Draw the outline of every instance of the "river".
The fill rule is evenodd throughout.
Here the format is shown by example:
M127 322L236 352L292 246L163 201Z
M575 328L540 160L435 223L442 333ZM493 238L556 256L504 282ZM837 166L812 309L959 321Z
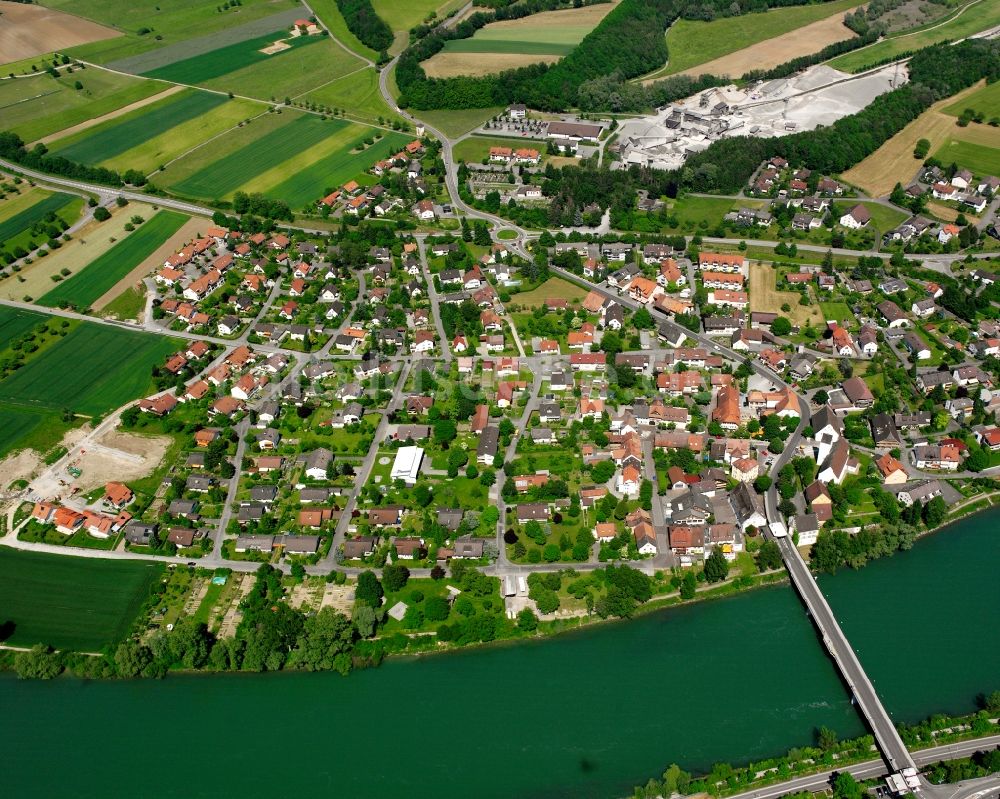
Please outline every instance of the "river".
M162 681L86 682L68 679L47 683L0 679L5 790L12 796L232 796L455 797L504 798L621 796L672 762L697 771L718 760L740 761L772 755L812 740L815 727L827 725L846 738L864 730L793 589L778 586L540 641L390 662L345 678L332 674L174 676ZM1000 639L996 634L997 564L1000 559L1000 513L995 511L960 523L898 555L855 572L823 578L821 583L894 717L912 722L934 711L969 711L976 692L1000 688Z

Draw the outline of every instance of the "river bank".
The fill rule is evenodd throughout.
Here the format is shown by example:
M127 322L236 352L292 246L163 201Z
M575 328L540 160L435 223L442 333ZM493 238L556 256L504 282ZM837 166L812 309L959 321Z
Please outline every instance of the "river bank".
M359 671L347 680L325 673L176 675L167 680L83 681L69 678L46 682L0 678L0 699L5 709L0 731L8 756L6 783L14 796L64 794L70 773L79 796L150 795L173 797L337 792L347 796L485 799L622 796L675 762L690 773L710 773L715 762L761 762L814 740L817 728L828 727L844 740L866 732L796 595L788 585L775 585L706 602L697 602L639 616L627 624L594 625L575 632L503 646L453 651L449 657L390 658L378 668ZM820 582L895 722L915 723L935 712L972 713L975 693L994 688L1000 643L988 630L983 613L998 606L995 574L1000 561L997 510L956 524L946 536L929 536L908 552L870 563L864 570L820 577ZM109 756L108 742L147 740L153 728L159 741L193 741L197 757ZM53 733L72 744L60 748L60 770L50 768ZM887 614L868 620L885 605Z

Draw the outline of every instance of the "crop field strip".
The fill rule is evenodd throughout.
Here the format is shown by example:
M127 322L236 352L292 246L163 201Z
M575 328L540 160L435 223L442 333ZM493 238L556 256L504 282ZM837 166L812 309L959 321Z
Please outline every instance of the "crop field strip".
M109 113L162 92L169 87L162 83L108 72L98 69L88 69L55 79L47 75L15 80L0 81L0 116L4 120L3 127L17 133L25 142L32 142L86 121ZM74 88L76 79L85 87L79 91Z
M181 195L199 199L215 199L229 196L267 170L296 159L299 154L347 124L339 120L322 120L318 116L301 114L234 150L227 146L226 136L219 140L213 150L219 152L221 157L205 165L195 173L177 183L169 184L172 191Z
M72 330L60 341L30 360L16 372L0 381L0 406L12 406L59 415L64 408L70 408L73 412L92 416L106 413L135 398L145 395L152 387L151 368L177 349L179 342L166 337L130 331L93 323L84 323ZM0 409L0 430L9 422Z
M413 137L396 133L386 133L383 138L358 154L351 153L349 147L330 154L288 178L267 193L285 200L295 207L310 203L322 196L323 188L341 185L359 174L359 164L366 168L371 164L401 150ZM355 137L354 146L360 145L363 139L370 135L370 131L366 131Z
M4 617L15 625L8 644L24 646L44 643L57 648L84 651L97 651L120 640L127 634L140 608L163 571L163 566L152 562L104 560L26 552L3 548L0 552L0 607L4 607Z
M302 5L296 0L243 0L239 7L221 11L217 0L186 0L182 3L166 3L161 0L46 0L46 4L116 27L127 32L126 36L73 48L69 51L70 55L100 64L109 64L141 54L211 35L225 36L226 31L258 19L269 17L286 10L295 10L297 15L304 16ZM141 29L146 29L147 34L139 35Z
M295 20L303 16L303 8L294 7L287 10L241 24L234 17L232 26L207 35L192 38L134 56L106 64L108 68L123 72L142 74L215 51L221 48L266 36L282 37L287 36Z
M46 410L25 408L0 402L0 458L4 458L9 453L23 447L32 435L50 420L52 413Z
M277 60L299 48L323 41L323 37L313 36L304 36L291 39L287 39L288 49L269 55L259 51L270 46L276 41L288 37L288 30L278 30L252 39L224 46L206 53L189 58L142 73L145 77L156 78L190 84L204 83L252 65L267 61Z
M1000 175L1000 135L997 136L997 146L991 146L963 140L959 135L948 137L937 151L933 153L933 157L938 159L945 164L956 163L959 167L966 168L979 176L994 175Z
M96 164L107 161L191 119L211 111L227 101L226 96L193 90L177 94L127 115L53 144L51 149L53 153L81 163Z
M63 302L69 302L79 308L87 308L96 300L101 297L155 250L188 220L189 216L171 211L160 211L82 270L62 281L38 300L38 304L54 307Z
M0 354L12 340L31 330L49 317L45 314L35 311L7 306L0 306Z
M34 224L45 217L50 212L56 212L68 205L76 198L72 195L61 193L55 193L39 199L20 211L8 217L4 217L4 204L0 202L0 243L0 247L21 233L25 232Z

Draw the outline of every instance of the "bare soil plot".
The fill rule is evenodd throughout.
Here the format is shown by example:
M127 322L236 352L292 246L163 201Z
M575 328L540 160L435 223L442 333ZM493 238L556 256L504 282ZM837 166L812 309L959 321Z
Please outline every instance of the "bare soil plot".
M155 102L161 101L174 94L183 90L185 86L174 85L161 92L137 101L100 116L82 122L60 131L54 132L38 140L41 143L47 144L54 140L67 137L121 116Z
M945 108L960 101L983 86L982 81L960 93L935 104L865 159L842 175L844 180L860 188L873 197L887 196L897 182L906 185L912 180L921 163L912 156L917 141L922 138L930 140L932 151L942 144L949 136L960 130L956 125L955 118L944 112Z
M840 11L826 18L719 58L686 70L678 74L698 75L705 74L739 77L754 69L769 69L797 57L814 53L829 45L853 37L853 32L843 24L844 12Z
M749 285L750 311L771 312L786 316L794 325L818 324L822 322L822 314L817 305L804 306L799 305L800 296L798 292L790 291L781 291L776 288L776 269L770 264L752 261L750 266ZM787 312L781 311L781 306L787 303L792 309Z
M7 63L76 46L123 35L118 31L79 17L39 6L0 0L0 12L4 23L0 26L0 63Z
M159 268L168 257L182 248L184 244L194 239L209 226L208 220L200 218L191 218L181 226L179 230L171 236L158 248L112 288L94 302L91 307L98 311L102 309L127 289L141 284L143 277Z
M446 78L466 75L476 77L518 68L536 63L556 63L562 56L548 55L531 55L504 53L450 53L440 52L421 64L428 76L434 78Z

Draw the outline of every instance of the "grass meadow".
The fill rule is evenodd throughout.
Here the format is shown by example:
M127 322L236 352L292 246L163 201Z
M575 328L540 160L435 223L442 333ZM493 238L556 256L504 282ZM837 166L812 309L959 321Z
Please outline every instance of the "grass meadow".
M163 91L167 88L164 84L95 69L87 69L54 79L46 74L24 79L0 81L0 115L3 119L3 127L16 133L26 142L31 142L91 119L99 117ZM81 90L74 89L77 80L84 86Z
M336 79L313 90L300 98L301 100L344 110L352 118L357 118L374 123L381 117L383 121L399 117L388 107L379 90L378 75L372 68L365 70Z
M8 343L32 329L48 317L44 314L34 311L6 306L0 306L0 346L6 349Z
M990 175L1000 175L1000 134L996 135L997 146L990 146L963 140L955 137L949 137L933 155L946 164L956 163L960 167L967 168L977 175L981 176Z
M89 417L102 415L132 399L146 394L152 386L151 368L160 363L179 346L177 341L166 337L123 330L94 323L83 323L73 329L59 341L28 361L17 371L0 382L0 404L45 412L58 417L64 408ZM0 429L11 422L0 412Z
M160 211L82 270L57 284L36 302L53 308L67 302L78 308L86 308L112 288L161 245L190 218L186 215L170 211Z
M364 58L374 61L379 54L362 43L348 30L346 22L337 5L336 0L311 0L310 5L322 25L330 31L331 35L354 53Z
M29 552L0 548L0 603L5 621L13 624L13 630L5 643L28 647L40 642L57 648L83 651L97 651L122 639L128 632L140 608L164 570L163 565L150 562L89 559Z
M1000 117L1000 81L986 85L965 96L963 99L945 107L942 112L951 116L958 117L968 108L984 114L987 120L994 117Z
M49 193L36 188L0 203L0 242L6 244L20 234L27 232L32 225L41 220L50 212L58 212L78 198L71 195L60 193Z

